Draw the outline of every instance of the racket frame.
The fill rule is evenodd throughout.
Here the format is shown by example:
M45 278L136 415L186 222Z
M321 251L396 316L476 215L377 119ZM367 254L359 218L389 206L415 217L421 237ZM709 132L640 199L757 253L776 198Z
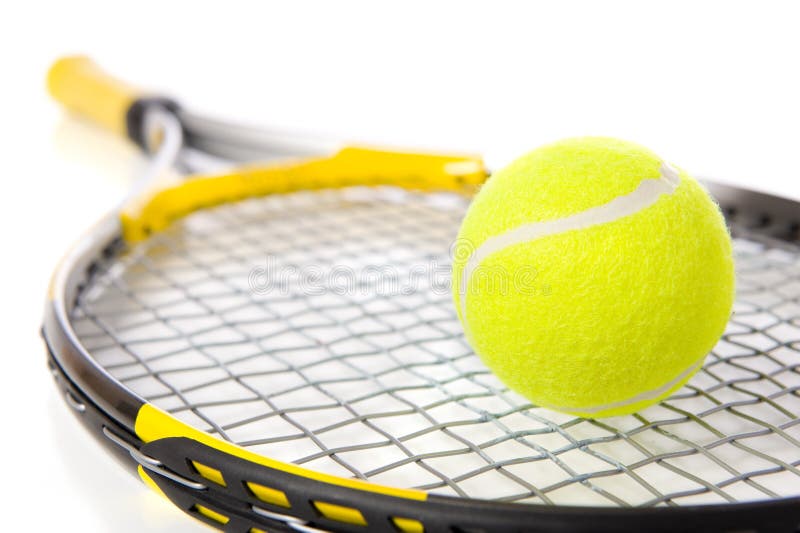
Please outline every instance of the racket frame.
M470 157L409 154L351 147L330 156L250 168L196 179L141 193L105 217L84 236L59 265L51 283L42 332L48 352L48 365L68 405L92 435L129 469L187 513L212 526L231 531L311 531L324 530L405 532L552 531L795 531L800 521L800 497L741 503L669 507L635 508L556 506L497 502L437 495L411 489L399 489L321 473L260 456L184 424L132 392L97 364L73 331L69 316L78 293L96 269L98 258L114 256L128 242L136 242L194 209L251 196L282 193L300 189L384 185L433 190L477 187L487 176L479 159ZM200 148L215 155L227 155L238 142L257 153L269 135L251 136L253 130L195 116L166 98L136 97L129 91L124 99L117 98L114 113L126 107L124 125L127 135L141 146L150 147L147 115L167 113L179 121L186 148ZM799 203L786 199L709 182L711 192L737 224L778 240L797 241ZM100 122L121 129L117 116L104 116ZM463 171L453 173L445 169L460 164ZM190 190L193 202L181 203ZM375 171L396 169L383 175Z

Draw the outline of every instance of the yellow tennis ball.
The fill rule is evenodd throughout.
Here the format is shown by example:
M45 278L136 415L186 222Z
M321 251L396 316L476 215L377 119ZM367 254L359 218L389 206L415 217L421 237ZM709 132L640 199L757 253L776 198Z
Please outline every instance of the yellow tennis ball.
M700 367L726 326L734 298L734 270L730 237L719 208L699 183L642 146L616 139L589 137L564 140L533 151L492 176L475 198L464 219L454 250L453 285L455 305L469 342L484 361L505 384L538 405L591 418L631 413L665 398L685 384Z

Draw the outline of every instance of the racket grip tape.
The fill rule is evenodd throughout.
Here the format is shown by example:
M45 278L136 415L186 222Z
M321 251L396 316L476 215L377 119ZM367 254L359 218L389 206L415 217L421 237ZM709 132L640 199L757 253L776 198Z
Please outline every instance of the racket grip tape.
M140 89L108 74L91 59L86 56L78 55L60 58L51 67L47 76L47 87L52 97L66 109L114 133L128 137L142 147L146 147L143 129L143 122L146 109L155 106L175 112L178 108L176 103L166 98L154 97Z

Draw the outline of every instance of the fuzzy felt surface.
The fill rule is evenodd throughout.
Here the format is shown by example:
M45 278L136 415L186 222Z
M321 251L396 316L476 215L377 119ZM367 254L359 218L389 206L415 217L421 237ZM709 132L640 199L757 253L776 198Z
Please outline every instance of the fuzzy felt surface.
M731 312L734 294L734 270L730 238L718 207L696 181L681 171L678 187L641 211L609 223L557 234L510 246L487 257L469 281L466 296L466 318L458 311L471 345L486 363L508 386L540 405L591 417L631 413L671 394L691 378L690 369L703 359L721 336ZM608 138L585 138L562 141L530 153L493 176L473 202L463 222L453 266L453 288L458 287L468 254L462 252L521 224L559 219L610 201L635 189L643 179L657 179L662 161L655 154L635 144ZM457 310L461 307L459 293L453 291ZM641 394L650 392L657 395L642 399Z

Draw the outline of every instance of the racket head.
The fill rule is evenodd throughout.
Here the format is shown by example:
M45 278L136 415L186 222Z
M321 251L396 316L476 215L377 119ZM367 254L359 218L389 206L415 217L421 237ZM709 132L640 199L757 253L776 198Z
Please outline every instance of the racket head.
M797 268L793 201L719 186L711 187L728 212L738 253L740 298L731 329L698 378L664 405L634 416L590 422L538 409L504 389L480 364L464 342L446 290L426 284L406 294L397 286L385 294L373 286L347 303L326 309L324 294L277 294L262 293L250 276L271 259L301 248L289 259L296 265L384 266L406 262L409 268L448 262L448 246L469 199L469 192L430 193L371 186L341 190L303 191L237 201L192 214L138 244L124 244L114 218L94 229L57 273L44 327L53 370L72 404L95 435L146 480L195 517L214 526L356 528L363 522L378 530L522 529L534 519L546 530L575 529L577 520L607 530L685 526L702 530L794 520L798 501L792 490L797 464L792 458L796 427L797 389L781 381L796 374L791 337L780 339L788 351L777 357L761 347L763 332L756 327L766 301L782 293L758 280L781 271L790 285ZM175 385L192 374L208 371L196 362L202 346L182 362L187 368L164 367L141 374L141 361L154 365L171 357L149 347L134 360L119 360L120 354L141 350L129 328L139 328L141 315L126 309L128 293L153 294L170 287L149 284L160 275L187 276L212 272L238 280L227 296L249 289L257 306L304 303L307 312L287 316L226 315L226 326L270 329L286 323L288 332L306 335L348 321L346 313L357 307L363 319L386 320L379 308L399 321L387 332L398 337L391 344L335 350L350 341L374 340L388 331L351 331L348 337L308 337L315 345L284 345L273 334L256 355L245 353L214 365L239 373ZM341 470L334 460L322 466L320 459L379 456L383 447L408 449L414 432L426 437L438 433L473 438L448 450L431 448L376 467ZM715 483L677 463L688 457L728 457L719 452L723 441L743 443L753 457L774 459L768 466L742 462ZM392 409L366 392L376 381L367 371L340 381L329 374L393 352L398 380L384 380L376 397L395 394L410 403ZM256 365L271 373L239 420L215 419L208 412L225 412L224 384L257 379ZM533 475L550 467L587 466L572 453L596 459L600 449L609 462L587 471L572 470L561 486L601 487L600 499L563 498L559 484L541 473L542 486ZM393 470L420 464L442 470L437 483L412 475L395 486L378 482ZM665 463L676 478L703 482L669 491L645 479L647 469ZM635 501L604 482L615 478L640 480L656 492ZM310 441L324 442L337 423L353 433L354 444L324 445L315 454L303 452ZM288 399L299 376L305 376L309 390L332 388L331 401ZM155 299L150 310L165 306L151 326L190 319L185 310L165 311L177 302ZM768 489L761 499L738 501L730 487L740 482ZM359 441L357 427L376 428L397 427L380 443ZM433 359L420 359L413 329L428 325L439 333L423 340ZM627 463L614 453L633 441L652 456ZM517 493L492 492L499 480L472 482L507 470ZM306 421L308 436L274 429L295 417ZM433 412L443 418L419 427L401 422L407 416ZM644 435L695 445L680 450L659 448ZM169 395L149 387L172 374L179 377ZM750 442L784 440L783 448L766 453ZM205 399L182 405L174 399L205 388ZM691 433L705 427L720 434L703 444ZM482 390L447 390L459 379L479 384ZM505 434L462 430L487 424L505 428ZM778 314L788 326L793 321L790 296ZM498 452L499 446L523 442L530 452ZM393 309L390 305L422 295L422 303ZM221 245L227 254L243 253L236 267L218 252ZM529 466L532 477L512 476L517 465ZM352 410L322 423L329 411L344 407ZM336 320L319 323L312 313L331 313ZM441 458L462 466L461 471L445 471ZM777 478L787 493L779 494L767 478ZM783 411L784 420L769 420L776 405ZM785 386L776 392L758 389L777 382ZM213 291L197 297L211 302L221 296ZM732 501L708 504L721 493ZM486 407L496 401L506 402L504 409ZM301 228L317 228L303 240ZM764 424L753 432L756 413ZM257 441L258 430L273 444ZM154 341L168 347L174 337ZM334 254L331 242L347 251ZM192 261L208 262L185 270ZM113 329L99 333L98 323ZM342 289L329 283L324 291Z
M393 277L448 264L448 247L472 190L485 177L476 158L401 155L371 150L356 150L289 164L212 175L138 195L89 231L56 270L42 327L52 370L68 404L95 436L153 488L200 521L231 531L376 530L380 531L631 530L672 531L793 530L800 520L796 343L795 339L798 262L798 205L793 201L734 188L711 185L731 224L739 267L739 298L731 327L696 379L666 402L634 416L591 422L542 410L507 391L481 365L464 340L450 302L430 279L409 291L379 291L373 280L350 288L367 289L366 296L347 292L331 277L322 290L348 302L331 306L290 282L288 296L263 291L257 280L271 258L283 258L283 266L403 266ZM197 148L216 156L260 152L261 142L239 145L253 132L198 118L167 100L145 97L77 60L57 75L53 93L71 109L96 113L78 90L88 80L114 103L94 119L126 134L147 149L167 146L145 125L148 116L166 115L180 124L174 149L156 153L158 171L175 162L196 172ZM206 305L204 318L225 316L221 331L283 326L310 344L294 347L267 331L254 353L231 356L234 350L213 333L191 330L198 317L157 296L183 289L183 301ZM210 280L268 313L243 315L212 305L219 294L192 291ZM240 397L229 397L216 385L247 382L257 408L229 418ZM297 379L332 402L297 393ZM197 356L228 375L208 377ZM286 315L278 308L304 303L306 313ZM387 329L374 331L352 322L365 318ZM176 340L192 340L182 353L169 345ZM371 355L383 360L384 367L363 364ZM182 355L182 363L164 367L173 355ZM328 441L342 427L351 433ZM152 335L168 326L171 336ZM269 375L259 386L252 379Z

